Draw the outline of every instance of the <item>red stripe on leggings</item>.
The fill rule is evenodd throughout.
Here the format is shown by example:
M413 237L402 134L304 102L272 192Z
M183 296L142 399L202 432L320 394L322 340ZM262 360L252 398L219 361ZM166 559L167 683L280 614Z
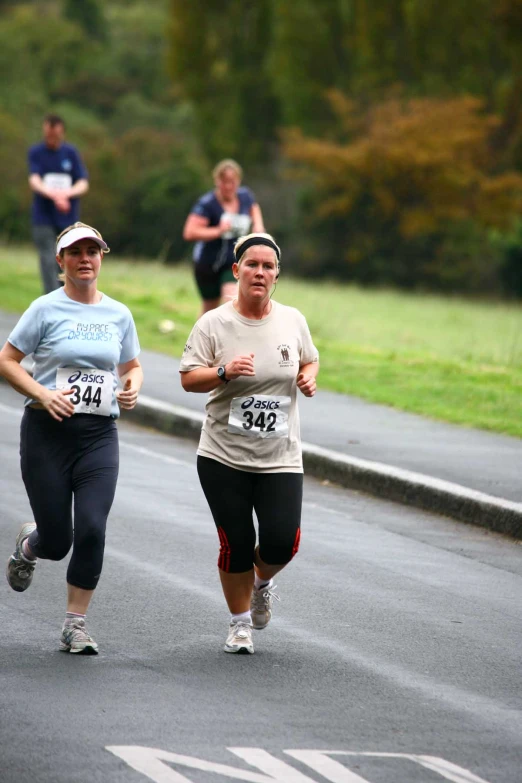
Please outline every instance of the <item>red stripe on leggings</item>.
M230 565L231 549L225 532L222 527L218 527L217 531L218 533L220 544L220 551L218 559L218 568L225 572L229 573Z
M299 549L301 533L301 531L299 527L296 533L296 534L292 551L292 558L295 556Z

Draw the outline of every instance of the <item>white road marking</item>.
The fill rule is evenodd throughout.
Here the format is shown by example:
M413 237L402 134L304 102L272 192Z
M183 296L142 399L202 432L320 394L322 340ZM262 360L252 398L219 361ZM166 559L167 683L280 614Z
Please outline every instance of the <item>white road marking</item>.
M106 749L124 761L133 769L145 775L155 783L191 783L189 779L165 765L164 761L190 768L208 772L212 772L237 780L245 781L249 783L300 783L317 783L312 779L303 775L292 767L273 758L274 766L278 763L278 769L283 776L275 777L248 771L222 764L209 762L201 759L168 752L163 750L151 748L134 746L107 746ZM254 759L251 766L257 766ZM264 753L260 749L253 749Z
M146 776L155 783L190 783L190 779L168 766L164 762L202 771L210 772L247 783L317 783L314 779L307 776L260 748L227 747L227 749L250 765L262 771L262 774L219 763L214 763L201 759L169 752L160 749L138 746L105 746L107 750L127 763L130 767ZM344 751L296 750L285 750L284 752L310 768L331 783L372 783L330 757L336 755L351 757L368 757L395 760L408 760L434 772L453 783L489 783L467 770L440 757L412 754ZM389 769L391 774L394 766L390 764Z
M338 755L354 757L359 756L377 758L401 759L411 761L435 772L453 783L489 783L465 769L442 758L433 756L413 754L368 752L346 751L300 750L285 750L283 752L315 770L332 783L354 783L359 778L346 777L347 768L330 758L331 755ZM353 776L353 772L347 771Z
M442 758L424 755L413 757L426 768L436 772L454 783L487 783L487 781L460 767Z
M252 766L256 767L269 776L266 780L284 783L302 783L310 781L311 779L278 759L266 751L260 748L227 747L228 750ZM346 783L369 783L362 778L356 776L353 778L347 779Z

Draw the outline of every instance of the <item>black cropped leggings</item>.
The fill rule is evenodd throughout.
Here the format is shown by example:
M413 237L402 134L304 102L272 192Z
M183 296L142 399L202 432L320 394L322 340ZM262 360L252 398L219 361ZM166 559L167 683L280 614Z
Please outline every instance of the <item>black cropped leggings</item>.
M64 559L73 545L73 549L67 572L67 582L73 586L89 590L96 588L102 568L107 518L114 498L118 474L119 458L118 436L116 424L112 418L86 414L76 414L60 423L43 410L26 408L22 419L20 452L22 475L37 527L29 538L30 549L38 558L56 560ZM74 530L73 525L73 498L74 502Z
M217 528L220 545L218 567L225 572L238 573L249 571L253 567L256 542L256 533L253 521L253 510L257 515L259 538L259 558L268 565L282 565L288 563L298 551L300 540L300 530L303 484L303 473L254 473L231 468L215 460L198 455L197 468L201 484Z

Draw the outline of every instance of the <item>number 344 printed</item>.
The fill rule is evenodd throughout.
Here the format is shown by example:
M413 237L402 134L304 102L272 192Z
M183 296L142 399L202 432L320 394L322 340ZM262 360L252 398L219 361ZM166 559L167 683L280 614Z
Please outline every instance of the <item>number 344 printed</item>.
M89 413L108 417L111 413L114 377L112 372L94 369L76 368L58 368L56 376L56 388L71 391L69 398L75 408L75 413Z

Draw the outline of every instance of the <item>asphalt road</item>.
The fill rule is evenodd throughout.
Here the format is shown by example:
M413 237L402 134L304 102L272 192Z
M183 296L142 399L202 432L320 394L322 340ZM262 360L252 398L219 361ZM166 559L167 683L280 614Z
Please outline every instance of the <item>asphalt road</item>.
M39 562L32 588L19 595L0 583L0 780L4 783L157 783L245 781L289 783L442 783L518 783L522 777L522 724L520 678L522 639L522 550L520 545L484 530L306 480L301 554L277 580L281 599L269 629L255 634L255 656L232 656L222 652L228 620L216 573L217 538L196 477L194 443L180 441L123 424L120 428L121 468L118 492L109 523L104 573L89 615L89 627L100 646L100 656L80 658L58 652L58 639L63 615L66 563ZM17 466L20 396L0 386L0 561L8 560L19 525L31 516Z

